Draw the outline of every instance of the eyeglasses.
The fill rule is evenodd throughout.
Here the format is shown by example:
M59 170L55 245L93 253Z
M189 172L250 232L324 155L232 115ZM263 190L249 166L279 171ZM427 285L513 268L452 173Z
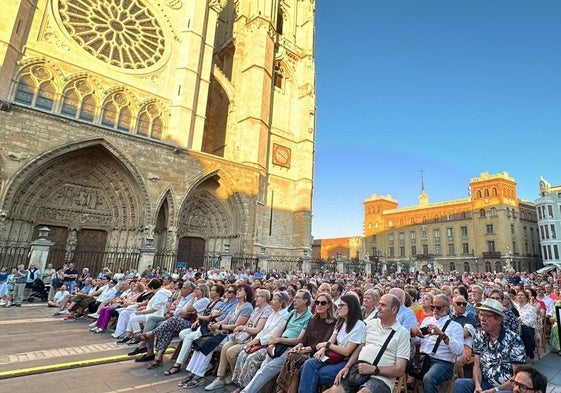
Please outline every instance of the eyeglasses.
M328 302L326 301L321 301L317 300L313 303L315 303L315 305L319 305L324 306L328 304Z
M519 389L521 393L524 393L528 391L528 390L533 391L536 389L532 388L531 388L523 384L516 381L512 378L510 380L513 388L517 388Z
M432 305L431 308L433 310L438 310L438 311L442 310L445 306L438 306Z
M467 302L456 302L454 303L458 306L465 307L467 306Z

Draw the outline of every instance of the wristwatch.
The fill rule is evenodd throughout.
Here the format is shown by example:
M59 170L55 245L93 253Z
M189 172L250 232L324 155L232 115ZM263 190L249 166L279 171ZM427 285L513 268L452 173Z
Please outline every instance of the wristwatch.
M329 349L331 345L331 343L332 342L328 341L325 346L326 349Z
M375 365L375 369L373 375L379 375L380 371L380 370L377 365Z

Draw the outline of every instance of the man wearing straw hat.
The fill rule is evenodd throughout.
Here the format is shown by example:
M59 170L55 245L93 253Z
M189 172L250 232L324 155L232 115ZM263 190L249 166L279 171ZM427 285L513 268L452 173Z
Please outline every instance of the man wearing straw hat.
M503 326L504 314L504 308L500 302L489 297L477 308L478 316L481 322L481 327L476 333L473 344L474 363L473 372L473 379L462 378L455 380L454 393L493 393L505 391L512 391L511 379L517 366L525 363L526 359L524 346L519 335Z

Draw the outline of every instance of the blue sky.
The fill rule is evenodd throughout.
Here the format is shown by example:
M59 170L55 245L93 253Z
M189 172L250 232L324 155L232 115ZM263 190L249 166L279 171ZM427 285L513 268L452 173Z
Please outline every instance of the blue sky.
M559 135L561 131L561 0L473 0L467 1L389 0L318 0L316 4L316 44L317 102L315 177L312 233L316 239L359 235L363 234L363 201L373 194L394 196L400 207L416 205L420 187L420 170L424 171L425 187L432 203L466 197L469 180L484 172L497 173L505 171L517 181L518 198L533 201L538 197L540 175L553 184L561 184Z

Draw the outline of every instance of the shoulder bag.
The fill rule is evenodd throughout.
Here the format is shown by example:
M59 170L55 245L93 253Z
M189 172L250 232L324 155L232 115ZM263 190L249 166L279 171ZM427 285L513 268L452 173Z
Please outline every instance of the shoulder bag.
M413 357L410 361L406 370L408 374L417 379L421 380L430 368L431 364L431 357L429 354L418 352L416 352ZM433 356L436 352L442 340L439 336L433 348L432 352ZM444 332L448 326L452 319L449 319L443 327L442 332Z
M368 381L371 376L370 374L360 374L358 368L359 364L363 363L370 364L377 366L378 363L392 338L396 331L392 329L392 330L382 347L378 353L375 359L372 363L363 360L359 360L353 363L350 368L346 379L349 385L354 388L358 388Z

